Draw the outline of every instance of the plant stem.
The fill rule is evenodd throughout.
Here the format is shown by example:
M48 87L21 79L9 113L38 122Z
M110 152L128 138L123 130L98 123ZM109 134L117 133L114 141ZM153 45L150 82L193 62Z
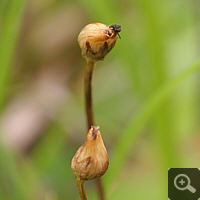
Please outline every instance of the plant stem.
M86 64L84 78L84 87L85 99L85 103L87 118L88 130L90 129L92 125L94 125L93 107L92 100L92 79L94 68L95 62L86 60ZM105 200L105 197L102 183L100 178L97 178L96 181L96 185L98 193L98 195L100 200Z
M80 195L81 199L82 200L87 200L87 198L85 190L84 181L79 179L81 178L77 177L79 176L74 175L75 177L75 181Z
M86 61L86 65L84 77L84 85L85 101L85 105L87 118L88 130L90 129L92 125L94 125L93 109L92 100L92 77L95 63L91 61Z
M105 200L104 190L103 187L102 183L101 178L97 178L96 181L96 185L98 193L99 199L101 200Z

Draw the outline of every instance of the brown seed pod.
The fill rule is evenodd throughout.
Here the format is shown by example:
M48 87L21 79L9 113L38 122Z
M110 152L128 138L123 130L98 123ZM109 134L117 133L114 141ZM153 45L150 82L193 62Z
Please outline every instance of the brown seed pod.
M85 144L80 147L74 156L71 163L71 167L75 176L77 177L81 180L89 180L94 179L103 175L106 171L108 167L109 163L109 159L106 148L105 148L103 140L98 126L92 126L88 132Z
M92 23L85 26L80 33L78 37L78 42L82 51L82 56L86 59L90 61L96 62L96 61L104 59L104 58L109 51L113 48L121 30L121 26L115 24L108 26L104 24L100 23Z

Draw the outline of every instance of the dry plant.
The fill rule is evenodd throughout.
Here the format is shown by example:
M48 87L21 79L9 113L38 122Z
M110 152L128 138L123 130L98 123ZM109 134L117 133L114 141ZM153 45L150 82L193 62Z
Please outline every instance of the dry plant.
M85 26L80 33L78 37L78 42L82 51L82 55L86 61L86 65L84 77L84 85L85 101L87 118L88 130L86 141L78 150L74 156L72 160L71 166L75 177L76 184L80 194L81 200L86 200L87 198L85 190L84 181L89 180L96 179L97 188L99 197L101 200L105 200L105 196L100 178L106 171L108 167L109 163L109 158L98 126L95 126L93 114L92 97L92 77L95 64L98 60L103 60L107 53L113 48L121 30L121 26L115 24L108 26L104 24L100 23L92 23Z

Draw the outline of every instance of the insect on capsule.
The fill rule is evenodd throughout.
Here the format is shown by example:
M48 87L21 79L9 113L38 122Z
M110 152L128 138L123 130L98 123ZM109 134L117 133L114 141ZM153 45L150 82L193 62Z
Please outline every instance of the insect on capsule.
M107 54L114 46L118 37L120 37L119 33L121 30L121 26L116 24L113 24L109 26L106 25L101 23L92 23L87 25L81 30L81 31L78 37L78 42L80 47L82 51L82 56L86 59L90 61L94 61L95 62L99 60L103 60L104 58Z
M121 33L121 26L116 24L113 24L108 27L111 28L116 34L117 32L117 34L121 40L121 37L119 33L120 31Z

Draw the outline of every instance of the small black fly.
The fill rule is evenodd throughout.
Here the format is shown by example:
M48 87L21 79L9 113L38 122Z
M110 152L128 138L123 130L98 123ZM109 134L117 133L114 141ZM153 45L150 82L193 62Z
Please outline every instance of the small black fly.
M118 35L121 40L121 35L120 37L119 32L121 32L121 26L116 24L113 24L108 27L114 31L114 32L118 34Z

